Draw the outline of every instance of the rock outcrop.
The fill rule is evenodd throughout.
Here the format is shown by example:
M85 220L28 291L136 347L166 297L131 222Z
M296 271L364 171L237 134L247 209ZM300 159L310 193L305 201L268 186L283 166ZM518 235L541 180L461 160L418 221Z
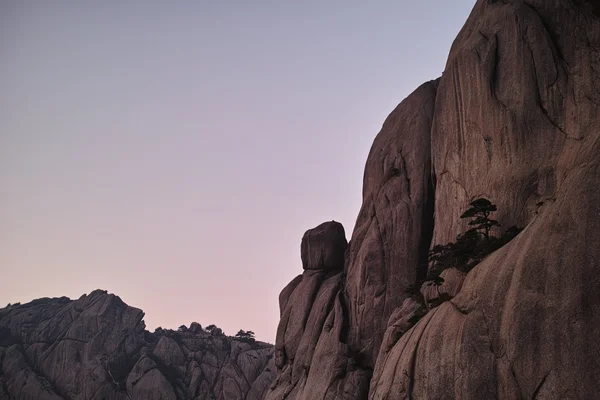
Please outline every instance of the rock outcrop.
M425 275L428 248L433 229L433 184L430 166L430 134L433 118L437 82L429 82L421 86L397 107L386 120L371 149L365 168L363 195L363 204L358 216L348 253L346 289L349 308L349 344L359 356L362 366L372 371L389 317L407 296L402 290ZM417 268L422 265L421 271Z
M181 331L158 330L153 333L145 331L144 314L141 310L128 306L117 296L98 290L75 301L64 298L36 300L24 305L14 305L0 310L0 399L71 400L104 399L124 400L135 399L263 399L275 375L274 346L251 340L242 341L205 331L196 323Z
M363 203L350 244L346 252L345 267L329 278L328 285L319 286L325 275L322 271L316 278L308 265L304 262L305 273L291 282L281 293L280 306L284 305L276 343L278 367L281 371L266 399L364 399L367 395L372 373L389 318L408 296L403 289L425 275L428 247L433 231L433 184L430 167L430 138L437 82L433 81L421 86L397 107L387 119L370 152L364 178ZM294 332L302 332L305 346L316 350L302 353L302 362L290 356L287 349L296 349L295 342L299 340L288 334L284 337L282 330L290 331L289 325L298 327ZM326 223L306 233L302 241L302 260L306 260L304 245L307 238L316 238L315 231L321 231ZM312 315L318 315L319 324L310 323ZM321 240L320 247L334 248ZM338 254L343 258L344 252L340 247ZM322 297L328 301L317 302Z
M600 355L596 338L600 330L600 279L600 239L598 219L600 208L600 19L588 7L592 2L547 1L479 2L454 44L437 95L432 140L432 155L437 181L434 244L451 241L462 228L459 217L467 202L481 195L494 200L501 212L499 220L506 226L516 224L527 228L513 241L484 260L467 277L458 296L429 313L409 334L403 336L388 355L379 359L369 398L429 398L492 399L496 398L581 399L595 397L595 382L600 381Z
M302 335L306 348L316 348L301 360L278 357L279 376L268 394L267 399L594 399L600 377L600 245L600 2L579 0L479 0L453 45L442 78L422 85L392 112L374 142L365 167L363 203L345 258L345 269L337 275L326 302L317 304L318 288L303 298L291 296L292 287L284 289L286 325L308 327L309 314L327 315L319 333L311 326L309 335ZM504 227L515 225L525 228L515 239L487 257L467 274L448 270L444 287L422 289L422 295L431 301L438 292L455 297L428 311L404 291L427 274L427 249L453 241L467 226L460 216L472 200L487 197L499 207L497 218ZM295 343L292 337L278 335L277 351ZM305 276L292 282L294 288L309 278Z
M307 400L317 398L321 395L332 399L361 373L352 364L347 345L339 339L345 335L345 304L340 292L341 284L343 280L344 256L347 246L344 229L341 224L332 220L306 232L301 243L301 254L303 262L304 273L296 278L282 291L280 296L281 318L278 328L276 342L276 365L280 372L270 391L267 395L267 399L297 398ZM367 382L370 376L361 381Z

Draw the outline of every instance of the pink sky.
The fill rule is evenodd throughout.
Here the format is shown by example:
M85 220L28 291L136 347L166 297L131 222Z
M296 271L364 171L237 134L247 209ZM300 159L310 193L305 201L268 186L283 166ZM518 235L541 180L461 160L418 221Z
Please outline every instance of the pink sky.
M11 0L0 3L0 236L0 303L26 302L38 297L77 296L99 288L118 294L128 304L145 310L147 327L175 328L193 321L220 326L230 335L241 328L255 331L258 339L273 342L279 317L277 294L292 278L301 272L300 239L304 231L328 219L343 222L348 240L361 203L363 168L371 143L388 113L419 84L441 75L449 48L475 1L465 1L256 1L136 2L104 1L93 4L74 1L39 2Z

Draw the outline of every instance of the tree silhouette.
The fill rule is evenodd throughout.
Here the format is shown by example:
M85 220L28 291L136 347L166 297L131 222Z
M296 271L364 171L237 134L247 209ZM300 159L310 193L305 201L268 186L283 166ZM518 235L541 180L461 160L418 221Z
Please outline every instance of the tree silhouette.
M470 218L469 224L472 228L457 236L456 241L444 244L437 244L429 250L427 263L427 276L406 287L404 292L417 300L422 299L420 290L423 284L435 287L438 297L434 299L428 300L428 310L444 302L450 300L452 296L444 292L440 292L440 287L445 281L440 275L445 269L454 268L466 273L470 271L487 256L509 242L521 232L523 228L512 226L504 231L500 237L491 235L491 228L501 226L496 220L490 219L490 214L497 211L497 207L485 198L479 198L470 203L470 207L462 214L460 218ZM408 322L416 322L421 317L413 316Z
M236 335L234 336L238 339L244 341L252 342L255 340L254 337L254 332L252 331L245 331L240 329Z
M479 198L470 203L471 207L464 212L461 216L461 218L471 218L472 220L468 223L470 226L474 226L474 230L481 231L487 241L490 237L490 229L495 226L500 226L499 222L495 220L489 219L489 215L493 212L497 211L497 207L488 200L484 198Z
M436 245L429 251L429 255L428 259L431 264L429 268L429 271L434 273L438 271L440 272L450 266L451 260L449 256L452 250L454 243L449 243L445 245Z

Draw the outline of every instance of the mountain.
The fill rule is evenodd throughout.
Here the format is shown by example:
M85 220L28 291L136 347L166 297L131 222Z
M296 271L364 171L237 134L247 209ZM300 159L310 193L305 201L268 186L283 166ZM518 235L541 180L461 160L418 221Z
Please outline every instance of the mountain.
M266 396L267 400L373 399L595 399L600 376L600 268L600 2L579 0L479 0L452 46L443 76L419 87L393 110L375 139L365 166L362 206L348 246L342 225L330 221L306 232L302 241L303 273L282 290L279 300L282 315L276 341L277 378ZM524 228L514 238L487 256L472 269L462 265L442 271L443 284L422 287L418 294L410 294L410 287L418 286L428 275L428 250L453 242L468 228L463 212L478 198L488 199L498 207L494 215L502 227L493 229L499 236L510 226Z
M273 346L250 338L237 339L225 336L217 327L209 332L196 323L175 331L158 329L153 333L146 331L142 311L126 305L118 296L97 290L74 301L65 297L39 299L23 305L11 305L0 310L0 399L41 400L70 399L74 400L185 399L231 399L258 400L263 398L275 375Z

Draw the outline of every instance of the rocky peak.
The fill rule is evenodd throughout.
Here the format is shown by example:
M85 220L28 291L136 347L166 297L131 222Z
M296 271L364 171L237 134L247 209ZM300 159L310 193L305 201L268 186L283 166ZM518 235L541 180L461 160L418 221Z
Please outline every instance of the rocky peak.
M142 311L126 304L117 296L98 289L72 302L69 298L39 299L23 305L13 305L0 310L0 399L99 399L104 398L117 399L262 399L273 379L275 370L272 345L252 340L242 340L204 331L198 323L192 323L190 328L177 331L158 329L153 333L146 331Z

